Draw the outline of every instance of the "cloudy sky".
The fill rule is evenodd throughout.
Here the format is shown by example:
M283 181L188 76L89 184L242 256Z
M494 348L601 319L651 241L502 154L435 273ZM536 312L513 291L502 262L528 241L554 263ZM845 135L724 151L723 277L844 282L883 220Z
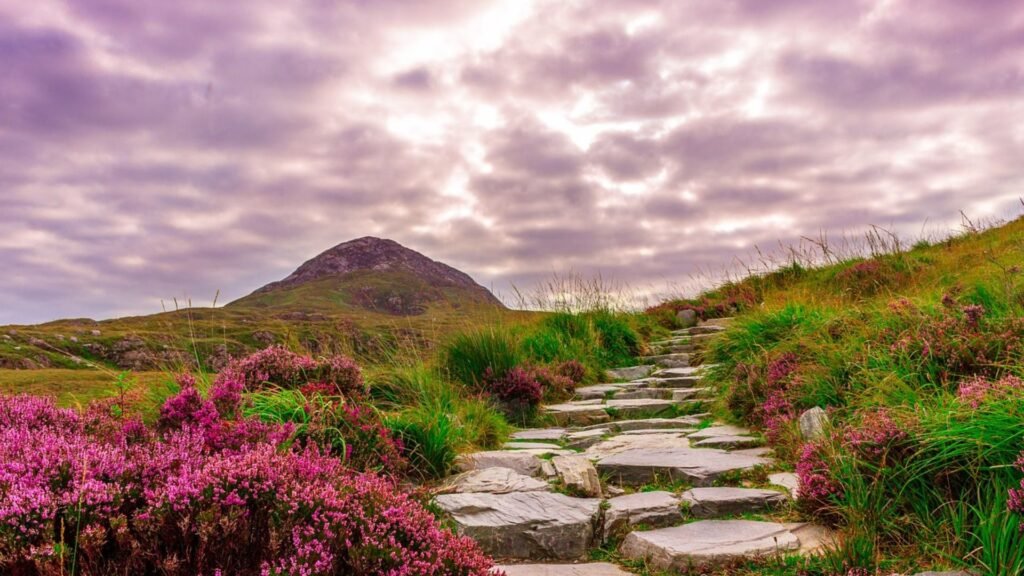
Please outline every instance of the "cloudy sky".
M339 242L365 235L386 236L464 270L500 292L566 270L627 280L634 286L664 288L753 249L824 230L840 232L878 223L914 235L923 226L954 226L962 209L974 217L1004 216L1018 209L1024 185L1024 5L1020 0L600 0L245 0L0 0L0 324L160 311L160 300L186 295L207 304L219 288L223 302L286 275L302 261Z

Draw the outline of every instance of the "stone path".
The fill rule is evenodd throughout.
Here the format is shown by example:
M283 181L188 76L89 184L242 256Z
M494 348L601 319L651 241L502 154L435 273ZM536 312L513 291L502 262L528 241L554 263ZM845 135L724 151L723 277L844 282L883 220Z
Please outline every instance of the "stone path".
M710 415L703 410L713 391L700 385L703 368L690 366L690 358L727 323L714 322L675 332L670 339L652 343L652 355L640 358L640 365L608 371L616 381L579 388L573 401L544 407L542 413L552 427L516 431L500 450L463 455L455 463L461 473L448 479L439 489L436 504L462 533L476 539L487 553L508 564L499 567L512 576L619 576L630 573L610 563L582 562L593 548L617 544L620 557L643 561L652 569L668 570L787 552L810 552L828 536L825 530L817 526L760 520L736 519L740 515L765 514L788 507L796 486L795 475L781 472L769 475L771 487L742 486L745 471L774 467L770 449L762 446L761 439L744 428L709 421Z

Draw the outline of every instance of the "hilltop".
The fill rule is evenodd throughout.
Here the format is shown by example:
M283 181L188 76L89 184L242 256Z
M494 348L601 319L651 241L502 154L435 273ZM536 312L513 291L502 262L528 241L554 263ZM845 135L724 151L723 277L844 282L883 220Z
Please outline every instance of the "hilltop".
M344 351L365 359L402 347L428 348L450 331L485 318L491 319L512 313L494 295L463 272L388 239L365 237L339 244L310 259L281 281L273 282L221 308L189 308L143 316L97 321L89 319L58 320L37 326L0 326L0 368L14 369L107 367L112 369L151 370L201 365L215 371L230 359L277 342L314 352Z

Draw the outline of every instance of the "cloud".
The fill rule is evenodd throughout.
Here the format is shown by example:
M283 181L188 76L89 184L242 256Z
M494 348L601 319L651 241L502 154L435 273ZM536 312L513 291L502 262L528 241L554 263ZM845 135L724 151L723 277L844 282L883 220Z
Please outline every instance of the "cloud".
M1016 1L911 0L903 2L762 0L474 1L254 0L241 9L230 3L42 0L0 6L0 265L7 271L0 287L0 323L159 311L160 300L189 294L209 300L219 288L224 302L289 273L296 265L340 241L369 234L389 237L454 265L495 289L526 288L556 271L598 272L652 291L779 240L881 224L914 235L923 223L952 224L961 208L983 216L1015 210L1024 176L1019 160L1024 154L1024 12Z

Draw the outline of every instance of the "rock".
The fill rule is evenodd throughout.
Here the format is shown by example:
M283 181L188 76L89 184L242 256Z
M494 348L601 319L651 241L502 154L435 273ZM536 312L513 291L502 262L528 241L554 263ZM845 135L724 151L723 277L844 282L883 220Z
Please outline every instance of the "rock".
M751 512L758 512L779 507L787 503L790 499L785 495L775 491L758 489L723 487L707 487L703 488L694 488L683 493L682 500L689 503L691 515L698 518L709 518L733 515Z
M589 404L563 403L543 407L543 412L548 415L559 425L588 425L608 422L612 419L606 411L604 406L599 404Z
M486 451L460 455L455 460L455 468L460 471L480 470L490 468L506 468L527 476L536 476L541 468L541 460L533 454L517 451Z
M602 399L612 393L620 391L624 388L613 384L597 384L599 385L586 386L577 388L574 393L576 398L583 400L598 399Z
M630 391L622 391L614 394L613 398L617 400L628 399L648 399L671 400L675 400L674 393L678 391L667 388L640 388Z
M680 402L692 399L709 399L711 388L695 388L671 389L671 399L675 402Z
M605 493L606 497L615 497L627 494L625 490L619 487L612 485L607 485L605 489Z
M567 439L567 447L577 450L584 450L595 444L599 443L605 435L610 433L610 428L594 428L594 429L579 431L568 434Z
M613 423L610 426L614 429L624 432L633 430L650 429L681 430L695 427L700 421L695 422L685 416L680 418L657 418L626 420Z
M546 478L551 479L557 477L557 472L554 467L549 460L542 460L541 465L540 476Z
M96 329L92 329L94 330L90 330L90 335L95 337L101 335L101 331Z
M561 450L562 446L556 444L537 442L532 442L519 441L515 442L507 442L501 447L505 450L518 450L522 449L537 450Z
M646 429L640 429L621 432L621 435L627 435L625 436L634 435L659 434L664 434L669 432L671 430L654 428L650 428ZM683 428L677 429L674 433L683 436L690 432L696 431L696 428Z
M643 365L639 366L625 367L606 370L606 373L610 378L618 380L635 380L647 376L651 370L650 366Z
M517 431L510 436L510 439L514 441L546 441L559 442L565 437L567 430L563 428L544 428L542 429L530 429Z
M689 443L684 434L677 431L667 430L660 433L640 435L622 435L611 437L592 446L584 452L585 456L592 459L601 459L616 454L638 450L650 449L675 448L689 448Z
M601 497L601 484L595 467L586 457L576 455L568 456L555 456L551 461L562 482L572 493L588 497Z
M759 466L770 464L771 460L759 457L731 453L715 449L661 448L647 448L620 452L602 458L596 463L599 473L606 474L616 483L638 486L652 481L656 478L675 480L689 480L696 486L708 486L719 476L728 472L747 470ZM644 438L647 436L637 436L633 438Z
M503 571L508 576L630 576L630 573L623 570L614 564L606 563L584 563L582 564L520 564L495 566L495 572Z
M714 436L697 441L692 446L700 448L716 448L729 449L747 447L753 447L762 444L762 439L748 436L742 436L726 435L724 436Z
M799 418L799 427L802 437L806 440L813 440L822 437L829 422L829 418L827 412L821 408L816 406L803 412Z
M71 336L69 339L70 341L74 343L78 343L79 339L78 340L77 336Z
M773 449L764 445L759 447L743 449L735 450L730 451L735 454L742 454L754 456L765 456L765 457L773 455Z
M12 340L11 336L7 334L5 334L1 337L5 340Z
M792 498L796 498L798 495L799 483L799 478L796 474L787 472L783 473L776 473L769 475L768 479L770 484L786 488Z
M643 525L650 528L657 528L675 525L683 521L679 506L679 499L669 492L659 491L653 491L620 496L610 499L605 514L604 529L603 534L606 541L613 537L620 536L627 532L629 528L639 525Z
M699 319L695 310L689 309L679 310L676 316L677 323L683 328L689 328L697 326Z
M613 399L605 402L606 407L613 410L620 418L650 418L673 410L676 404L670 400L646 399Z
M501 494L517 492L551 491L551 486L547 482L526 476L507 468L494 467L464 473L450 478L441 489L440 493L486 493Z
M774 554L798 549L800 545L799 539L782 524L742 520L704 520L680 526L649 531L629 533L619 550L625 558L646 561L649 568L657 570L684 570L695 564L719 564L730 561Z
M690 434L690 438L694 440L700 440L714 437L729 436L742 436L749 435L750 431L746 429L730 425L714 425Z
M558 493L529 492L504 494L451 494L438 496L434 502L454 521L458 532L475 540L487 554L499 558L513 558L539 560L576 560L584 556L594 539L594 526L600 510L600 500L569 497Z
M568 449L538 448L528 448L530 449L510 450L513 452L531 454L538 457L544 458L559 455L574 455L578 453Z

